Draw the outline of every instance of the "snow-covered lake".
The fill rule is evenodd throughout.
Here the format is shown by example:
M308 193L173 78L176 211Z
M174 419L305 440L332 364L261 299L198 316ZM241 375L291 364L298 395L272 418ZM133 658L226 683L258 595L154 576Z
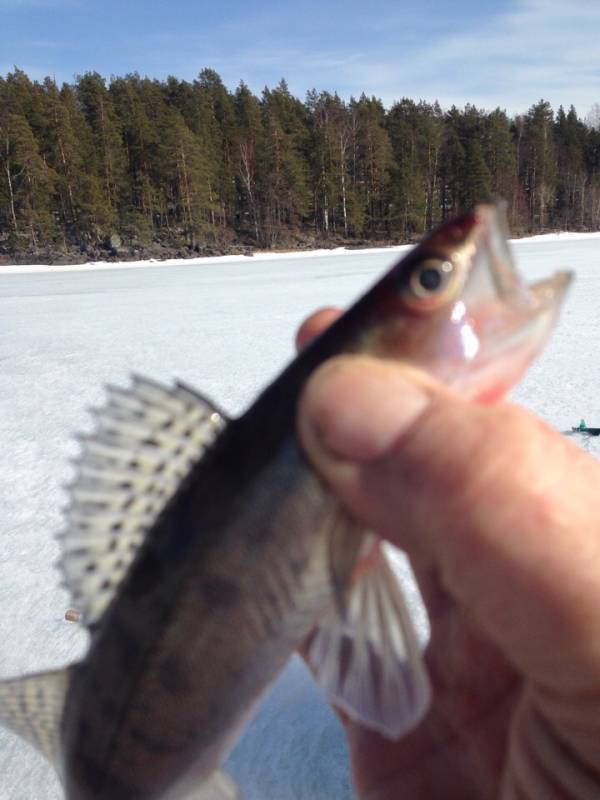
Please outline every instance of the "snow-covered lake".
M348 305L398 256L394 250L383 250L219 259L150 265L68 268L0 268L0 604L0 678L50 668L75 660L86 646L82 628L63 619L70 601L53 566L59 551L52 534L61 527L60 509L66 498L61 486L72 476L68 461L78 450L71 434L91 427L86 408L103 403L105 382L124 384L132 370L165 382L177 377L207 393L233 414L239 412L292 355L293 335L298 324L311 310L324 305ZM246 800L345 800L353 797L341 729L299 662L294 660L275 686L230 759L228 767L243 788ZM577 274L559 326L547 349L512 396L562 431L584 419L591 425L600 425L600 360L596 355L600 323L600 236L566 234L514 242L517 262L531 281L566 266ZM62 796L53 772L38 755L12 735L0 731L0 799L5 800L53 800ZM581 444L598 455L600 441L591 439Z

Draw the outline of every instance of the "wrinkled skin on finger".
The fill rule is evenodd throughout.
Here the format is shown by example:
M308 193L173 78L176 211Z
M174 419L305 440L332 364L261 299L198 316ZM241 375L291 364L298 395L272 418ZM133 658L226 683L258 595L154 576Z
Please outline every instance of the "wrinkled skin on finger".
M359 358L324 366L309 384L300 408L299 431L309 458L354 516L408 552L431 622L431 638L425 655L433 687L433 706L420 727L398 742L391 742L342 716L349 744L355 783L360 797L372 800L445 800L600 797L600 607L600 527L594 507L600 487L600 465L528 413L505 402L489 407L463 401L422 375L412 377L431 400L421 420L384 451L376 454L367 434L351 430L361 426L361 384L369 379L370 392L386 404L400 367ZM310 317L300 328L296 342L301 348L336 318L335 309L325 309ZM314 438L314 431L331 430L334 455Z

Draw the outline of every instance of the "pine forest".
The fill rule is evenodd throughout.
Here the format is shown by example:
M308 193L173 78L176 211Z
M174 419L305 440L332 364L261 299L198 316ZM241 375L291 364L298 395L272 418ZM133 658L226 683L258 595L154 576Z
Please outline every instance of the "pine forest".
M18 69L0 79L0 260L4 263L34 256L59 261L248 252L255 248L287 248L413 241L434 225L477 201L499 196L507 201L511 230L517 235L554 230L600 230L600 112L582 121L574 108L554 110L542 99L521 115L510 117L503 109L481 110L472 105L444 110L437 104L403 98L387 109L378 98L363 95L345 102L338 95L312 89L303 101L291 95L284 80L258 97L242 82L234 92L228 90L216 72L205 68L192 83L172 77L160 82L134 74L107 80L91 72L59 87L54 80L34 81Z

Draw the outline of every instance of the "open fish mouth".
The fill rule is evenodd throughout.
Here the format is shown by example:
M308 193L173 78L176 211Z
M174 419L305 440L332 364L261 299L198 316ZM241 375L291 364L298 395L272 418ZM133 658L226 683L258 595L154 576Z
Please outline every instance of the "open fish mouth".
M369 340L365 349L374 354L399 360L424 370L467 397L490 401L502 395L519 380L529 364L542 348L555 325L562 302L572 277L569 272L559 272L550 278L528 285L515 266L509 242L505 204L480 204L463 215L440 226L393 268L391 274L396 283L392 286L389 275L373 290L390 299L378 305L387 311L368 333Z
M470 259L468 274L461 296L454 305L451 318L456 325L461 345L462 367L451 376L445 376L449 383L466 395L489 401L501 396L516 383L542 348L556 323L559 311L573 276L571 272L559 271L550 277L528 285L516 269L508 239L508 229L504 204L478 206L475 210L475 221L472 232L459 257Z

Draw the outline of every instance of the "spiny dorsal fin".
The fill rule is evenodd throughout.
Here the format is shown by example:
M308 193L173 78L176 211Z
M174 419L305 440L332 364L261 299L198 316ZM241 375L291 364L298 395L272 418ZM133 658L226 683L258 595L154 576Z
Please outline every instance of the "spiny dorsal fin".
M391 565L394 547L386 543L381 545L379 555L370 559L369 567L361 572L352 585L341 616L339 607L333 606L317 627L309 645L308 660L317 681L331 702L346 711L350 717L390 738L397 739L418 724L428 709L431 698L430 684L422 658L421 649L404 596L399 576Z
M181 384L168 388L134 375L132 388L108 387L108 404L96 411L97 427L92 434L82 437L82 452L77 462L78 471L70 490L70 504L66 512L66 530L60 536L62 543L61 566L74 603L86 624L91 625L99 619L116 592L147 532L188 473L225 425L226 417L207 400Z
M36 674L22 678L0 681L0 723L19 735L39 750L60 774L61 766L60 725L70 678L70 667L59 670Z

